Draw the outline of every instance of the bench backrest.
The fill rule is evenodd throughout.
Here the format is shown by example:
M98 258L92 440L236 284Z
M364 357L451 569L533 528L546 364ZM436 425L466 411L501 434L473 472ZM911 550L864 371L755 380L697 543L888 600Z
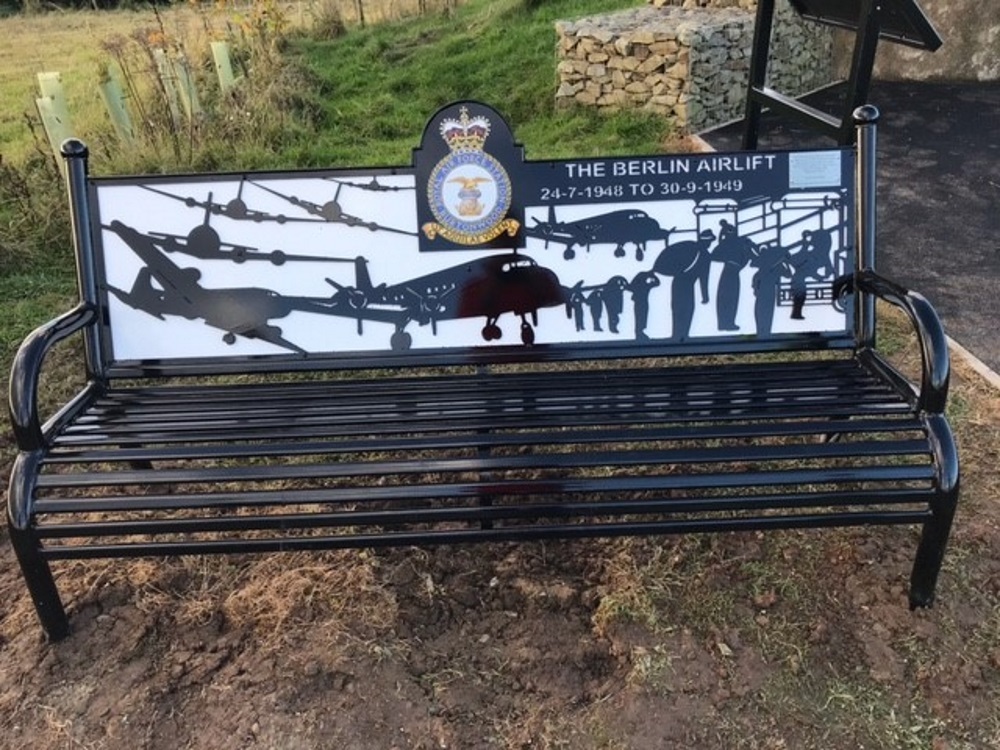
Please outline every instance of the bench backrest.
M430 119L411 167L90 179L70 176L84 297L105 311L90 341L94 370L109 376L317 369L417 363L441 364L851 347L856 344L854 310L831 297L832 280L857 266L855 160L854 149L666 155L527 162L500 114L482 104L464 101L444 108Z

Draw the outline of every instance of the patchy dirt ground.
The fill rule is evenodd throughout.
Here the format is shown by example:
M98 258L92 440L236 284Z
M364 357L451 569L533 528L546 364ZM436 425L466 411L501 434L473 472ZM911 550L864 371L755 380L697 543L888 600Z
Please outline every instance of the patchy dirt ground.
M1000 456L1000 399L974 375L960 371L951 403L965 462L963 501L934 609L909 613L904 589L917 537L911 529L865 529L673 538L156 561L69 563L57 568L74 626L71 638L52 646L43 640L5 536L0 542L0 732L3 747L42 748L905 748L1000 748L1000 514L995 467Z

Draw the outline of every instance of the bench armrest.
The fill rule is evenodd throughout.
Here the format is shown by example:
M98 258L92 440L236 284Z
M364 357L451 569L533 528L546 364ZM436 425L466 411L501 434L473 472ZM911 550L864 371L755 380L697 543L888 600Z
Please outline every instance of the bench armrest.
M96 309L91 304L83 303L73 309L38 327L23 341L17 352L12 365L9 384L9 408L15 437L19 448L23 451L37 450L45 445L38 409L38 389L42 365L46 355L50 348L60 341L96 321Z
M921 411L940 414L944 412L948 392L950 373L950 362L947 338L941 321L933 307L925 297L885 278L870 270L866 270L841 277L834 282L833 294L835 298L856 291L873 295L904 310L916 330L922 358L922 380L917 402L917 406Z

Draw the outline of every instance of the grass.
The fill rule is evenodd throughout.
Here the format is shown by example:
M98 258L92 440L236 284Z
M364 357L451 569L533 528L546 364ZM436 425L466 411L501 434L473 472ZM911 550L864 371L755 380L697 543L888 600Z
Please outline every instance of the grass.
M200 4L196 1L154 6L136 3L133 8L119 11L61 10L45 13L0 15L4 44L0 49L0 155L9 162L23 160L36 148L36 139L26 125L26 119L36 119L34 99L38 96L37 73L49 71L60 73L77 135L89 140L110 135L104 106L97 90L99 71L110 59L105 47L108 40L117 36L127 37L143 29L161 29L172 39L179 40L207 64L208 42L234 34L251 13L254 0L229 0ZM338 19L345 24L356 23L355 3L350 0L298 0L278 5L286 22L291 29L311 29ZM396 0L381 4L366 3L370 21L380 21L416 12L416 0ZM429 3L437 8L444 0Z
M372 25L326 41L305 35L293 43L289 56L314 74L300 92L326 115L318 133L311 133L296 146L273 155L255 154L260 166L345 163L352 164L406 163L427 118L439 106L458 98L476 97L501 108L539 159L593 153L649 152L657 150L670 127L660 118L638 115L602 118L587 111L556 115L552 87L555 80L555 20L635 5L632 0L562 0L537 4L517 0L477 1L460 4L443 23L439 14ZM127 37L141 29L161 29L171 40L181 40L200 66L207 65L207 41L230 33L249 12L236 9L229 15L184 4L161 11L71 12L0 18L7 45L0 51L0 152L7 162L25 160L39 145L40 128L33 134L25 122L35 119L36 74L43 71L60 72L77 134L90 142L113 138L97 89L98 70L112 58L104 48L112 37ZM290 29L311 29L331 14L350 20L353 3L315 2L282 5ZM400 16L407 3L388 4ZM369 17L388 15L370 10Z
M294 47L299 60L323 86L317 92L326 125L302 157L306 162L351 164L358 161L358 142L365 143L368 162L393 165L409 163L411 150L430 113L452 101L467 98L479 99L502 110L521 141L527 145L528 159L657 152L670 136L670 124L657 116L633 112L601 117L587 110L555 111L553 91L555 79L555 20L632 6L635 2L563 0L540 4L530 11L521 0L502 0L498 2L470 2L460 6L446 25L429 18L374 27L335 41L304 40Z
M26 118L36 118L34 99L38 96L37 73L50 71L60 73L74 124L80 136L87 137L106 121L106 116L96 88L98 68L108 58L101 45L114 34L128 35L139 29L158 26L157 18L151 10L107 12L79 11L70 10L37 15L16 15L0 19L5 44L0 49L0 153L6 161L20 161L27 157L37 144L26 124ZM204 19L185 5L161 11L164 25L178 36L197 44L205 39Z

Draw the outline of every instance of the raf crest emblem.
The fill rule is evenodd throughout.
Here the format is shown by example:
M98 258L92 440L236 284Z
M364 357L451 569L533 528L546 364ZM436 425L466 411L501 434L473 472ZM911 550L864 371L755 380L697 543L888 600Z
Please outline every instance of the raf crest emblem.
M449 148L449 153L437 163L431 172L427 186L427 195L430 209L436 221L423 224L422 230L429 240L439 235L452 242L464 245L476 245L486 243L505 232L514 237L520 226L518 221L507 217L512 198L511 180L503 166L492 156L483 150L491 128L489 119L481 115L470 117L466 107L461 107L459 119L449 118L441 121L440 134Z

